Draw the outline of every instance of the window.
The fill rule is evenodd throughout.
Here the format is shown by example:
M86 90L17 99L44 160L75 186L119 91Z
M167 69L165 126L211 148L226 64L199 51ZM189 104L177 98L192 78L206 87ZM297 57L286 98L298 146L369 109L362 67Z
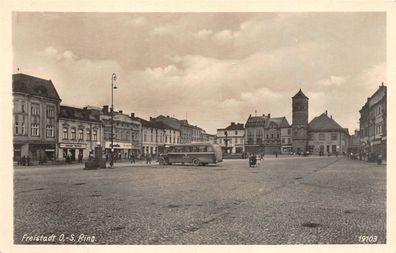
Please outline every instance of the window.
M277 133L277 137L279 140L279 133Z
M91 130L89 129L87 129L86 134L86 139L87 141L91 141Z
M19 115L15 115L15 135L24 135L25 133L25 122L23 121L24 119L22 115L21 116ZM20 117L22 117L22 120L20 120Z
M323 141L324 139L325 141L325 134L323 133L319 133L319 140Z
M74 140L76 139L76 130L77 129L73 128L71 130L71 139Z
M47 104L46 111L47 118L53 118L55 117L54 108L53 106L48 106Z
M314 140L314 134L312 133L308 135L309 140Z
M63 127L63 133L62 138L66 140L68 139L68 128L67 127Z
M285 144L285 138L282 138L282 144Z
M338 138L337 133L331 133L331 140L337 140Z
M19 132L19 123L17 120L15 123L15 135L21 134Z
M84 130L83 129L79 129L79 133L78 138L79 140L83 140L84 138L83 139Z
M235 131L235 135L238 135L238 131Z
M229 144L232 144L232 138L229 139Z
M46 128L46 137L52 137L50 138L54 137L54 129L53 125L47 125Z
M222 139L219 139L219 143L222 144Z
M97 130L95 130L97 129L93 130L93 140L96 141L97 141Z
M291 129L288 129L288 135L291 135Z
M31 124L31 136L40 136L39 125L35 123L33 124Z
M35 103L32 103L31 106L31 114L34 115L40 115L40 105Z
M335 153L336 151L336 145L332 145L332 153Z
M271 135L271 139L275 138L274 137L273 132Z

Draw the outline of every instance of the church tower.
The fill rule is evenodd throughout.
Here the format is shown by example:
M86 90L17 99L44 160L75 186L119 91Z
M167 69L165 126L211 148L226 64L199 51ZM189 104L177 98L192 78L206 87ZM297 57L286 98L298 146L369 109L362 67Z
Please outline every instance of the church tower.
M303 152L307 151L308 133L308 97L303 93L301 88L298 93L292 97L292 142L293 152Z

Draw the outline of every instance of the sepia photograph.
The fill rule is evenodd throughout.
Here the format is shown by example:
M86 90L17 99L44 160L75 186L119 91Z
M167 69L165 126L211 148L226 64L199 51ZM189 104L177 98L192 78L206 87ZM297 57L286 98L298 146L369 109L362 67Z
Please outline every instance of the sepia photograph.
M39 11L12 10L11 15L12 72L10 78L12 146L8 148L12 157L12 236L14 245L199 245L384 245L389 244L387 214L387 124L387 15L385 11L272 12L216 11L183 12Z

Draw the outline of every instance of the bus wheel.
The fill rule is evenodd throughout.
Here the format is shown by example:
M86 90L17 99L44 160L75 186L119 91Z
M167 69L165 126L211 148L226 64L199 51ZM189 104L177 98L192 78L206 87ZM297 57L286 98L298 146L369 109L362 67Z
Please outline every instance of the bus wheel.
M163 158L159 158L159 160L158 160L160 165L166 165L165 159Z
M199 166L200 165L200 161L198 159L194 158L192 162L194 166Z

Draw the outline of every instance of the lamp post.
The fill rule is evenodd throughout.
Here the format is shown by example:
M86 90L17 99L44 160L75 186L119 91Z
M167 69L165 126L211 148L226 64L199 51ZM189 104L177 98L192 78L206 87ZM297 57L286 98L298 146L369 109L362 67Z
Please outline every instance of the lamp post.
M113 120L114 114L114 106L113 101L114 89L117 89L117 86L113 83L115 82L117 78L115 73L112 74L111 87L111 106L110 110L111 118L111 147L110 145L111 150L110 155L111 153L110 162L110 167L112 167L114 163L114 153L113 155L114 149L113 145L114 139L114 118Z

